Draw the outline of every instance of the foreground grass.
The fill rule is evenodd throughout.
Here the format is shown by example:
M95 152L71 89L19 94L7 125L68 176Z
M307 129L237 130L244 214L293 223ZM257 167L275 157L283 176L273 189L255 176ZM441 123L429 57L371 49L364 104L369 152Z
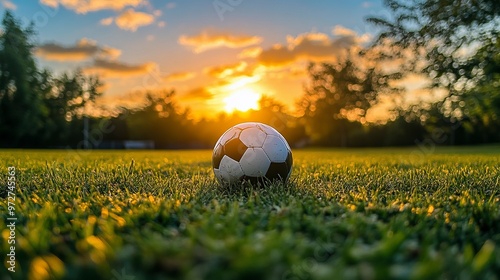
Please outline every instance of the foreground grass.
M139 152L107 151L90 152L44 151L0 151L0 186L7 185L7 166L16 166L18 186L16 190L16 257L18 262L14 274L2 267L1 274L16 279L161 279L170 278L203 279L427 279L437 278L498 279L500 264L500 147L460 149L441 149L423 154L414 149L334 150L294 151L294 172L289 185L274 185L263 188L222 188L217 185L211 170L211 151ZM4 259L9 249L6 218L0 220L2 254ZM7 218L7 192L5 187L0 190L2 215Z

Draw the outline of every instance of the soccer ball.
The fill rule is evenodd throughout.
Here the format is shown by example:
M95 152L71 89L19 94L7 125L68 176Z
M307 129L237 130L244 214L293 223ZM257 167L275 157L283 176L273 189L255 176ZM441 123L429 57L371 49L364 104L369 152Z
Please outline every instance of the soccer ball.
M247 181L253 184L269 182L276 180L286 182L291 174L293 159L290 147L285 139L280 133L270 126L261 123L253 122L249 122L236 125L227 130L218 140L213 151L212 163L215 176L222 185L226 185L235 184Z

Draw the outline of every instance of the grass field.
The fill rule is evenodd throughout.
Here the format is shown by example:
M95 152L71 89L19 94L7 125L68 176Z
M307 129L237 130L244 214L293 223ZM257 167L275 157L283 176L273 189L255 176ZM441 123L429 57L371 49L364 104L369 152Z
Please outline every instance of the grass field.
M500 146L455 149L443 148L423 154L417 148L399 149L314 150L294 151L294 168L289 185L274 185L263 188L223 188L218 186L211 170L211 151L107 151L85 152L51 151L0 151L1 210L4 218L0 220L2 256L5 260L0 279L58 279L277 279L499 279L500 264ZM7 192L8 165L16 168L15 210L16 226L16 273L7 271L9 246Z

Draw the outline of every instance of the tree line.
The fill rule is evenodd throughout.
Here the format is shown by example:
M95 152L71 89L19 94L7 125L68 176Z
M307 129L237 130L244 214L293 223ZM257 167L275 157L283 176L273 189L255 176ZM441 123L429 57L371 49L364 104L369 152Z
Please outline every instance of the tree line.
M74 142L81 138L81 128L79 124L82 116L82 110L88 102L93 102L101 93L99 89L102 85L98 78L86 76L80 72L66 73L56 77L48 69L38 69L33 53L35 47L34 38L35 33L33 26L23 27L11 12L7 11L3 17L0 38L0 147L45 147Z
M435 144L450 145L468 145L500 142L500 55L499 18L500 4L494 0L473 1L429 0L386 0L385 5L391 12L391 18L368 18L368 22L377 25L381 31L375 43L358 53L354 53L335 63L311 63L307 70L309 79L302 96L297 103L297 112L292 112L277 99L267 96L261 97L259 110L230 114L221 113L215 118L192 119L189 109L180 107L174 90L146 95L146 105L137 109L123 108L115 117L88 117L83 109L102 94L102 83L98 77L85 75L78 71L56 75L46 69L39 68L33 55L35 31L32 26L23 27L10 11L4 14L0 36L0 147L52 147L106 147L106 143L117 143L127 140L152 140L157 148L211 148L221 134L232 125L246 121L256 121L266 123L278 129L288 140L292 146L337 146L342 147L414 145L431 138ZM391 119L382 123L368 123L366 113L384 98L396 100L407 93L394 82L413 74L425 75L431 82L428 89L440 89L446 93L443 99L425 103L398 105L391 110ZM388 61L398 61L396 69L384 67ZM88 119L89 129L84 129L84 118ZM91 135L84 137L84 131Z

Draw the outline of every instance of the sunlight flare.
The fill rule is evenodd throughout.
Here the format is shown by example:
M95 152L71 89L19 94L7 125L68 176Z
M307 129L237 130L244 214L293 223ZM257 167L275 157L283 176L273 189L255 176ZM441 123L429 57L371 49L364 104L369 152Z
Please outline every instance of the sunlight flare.
M242 88L244 89L239 89L233 92L227 96L224 100L225 108L224 108L226 112L232 112L236 110L243 112L245 112L251 109L255 110L259 109L259 101L261 97L260 94L249 88Z

